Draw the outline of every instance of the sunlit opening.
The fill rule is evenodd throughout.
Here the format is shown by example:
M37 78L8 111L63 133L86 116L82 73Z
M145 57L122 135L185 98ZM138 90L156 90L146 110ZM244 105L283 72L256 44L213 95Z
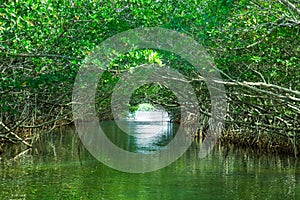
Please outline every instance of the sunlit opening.
M131 113L129 118L135 121L146 122L169 122L170 120L169 115L164 109L159 107L155 107L152 105L148 103L141 103L143 104L139 104L138 107L137 111Z

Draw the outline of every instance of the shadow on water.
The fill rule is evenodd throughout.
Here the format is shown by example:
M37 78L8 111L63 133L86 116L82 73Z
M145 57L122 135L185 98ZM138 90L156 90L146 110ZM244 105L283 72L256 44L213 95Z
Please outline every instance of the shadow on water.
M292 157L280 155L258 155L246 150L236 149L232 146L222 147L216 145L211 154L203 159L198 160L199 144L195 141L185 154L172 164L158 171L142 174L131 174L114 170L102 164L93 158L80 142L75 131L70 128L42 136L32 149L26 150L19 146L13 146L5 150L0 161L0 199L275 199L299 199L300 187L299 179L300 175L300 168L297 160ZM150 137L144 137L136 138L126 135L115 126L115 122L110 121L101 123L103 128L112 141L124 149L140 153L148 153L164 147L174 136L176 128L172 123L162 134L157 134ZM140 130L142 124L131 125Z

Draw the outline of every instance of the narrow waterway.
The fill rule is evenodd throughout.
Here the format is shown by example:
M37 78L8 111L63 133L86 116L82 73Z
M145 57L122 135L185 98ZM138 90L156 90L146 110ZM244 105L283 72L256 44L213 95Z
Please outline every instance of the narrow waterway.
M10 147L1 155L0 166L0 199L114 199L118 200L137 199L173 199L299 199L300 187L300 168L297 160L292 157L276 155L258 155L252 152L231 147L222 147L216 146L212 153L203 159L198 159L199 144L195 141L184 155L170 165L160 170L148 173L140 174L125 173L109 168L93 158L80 142L76 133L73 129L65 129L60 131L47 134L40 138L33 149L26 150L17 145ZM104 129L108 137L119 147L129 151L147 154L165 147L175 135L176 126L168 122L130 122L127 127L133 135L127 135L119 129L113 121L102 122L103 131ZM152 134L150 130L155 130Z

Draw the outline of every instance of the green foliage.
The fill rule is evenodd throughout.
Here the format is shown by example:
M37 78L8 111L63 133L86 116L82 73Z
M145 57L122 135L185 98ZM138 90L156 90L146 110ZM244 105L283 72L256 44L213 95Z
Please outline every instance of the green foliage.
M138 105L138 109L136 110L141 111L152 111L156 110L154 106L150 104L146 103L143 103Z
M227 81L263 82L277 85L295 90L300 90L300 55L299 24L300 18L296 11L276 0L187 0L183 1L163 0L152 1L148 0L87 0L81 1L51 0L21 0L17 1L4 1L0 6L0 56L1 60L0 95L0 111L8 122L17 122L29 115L36 117L48 116L52 118L71 110L71 106L61 107L70 104L74 80L84 58L92 53L94 48L107 38L127 30L140 27L162 27L178 31L192 37L206 48L213 58L218 68L225 74L223 78ZM144 64L157 64L162 67L171 67L177 70L192 82L200 101L208 104L202 108L209 110L208 95L207 89L199 78L199 74L191 64L170 52L166 52L156 49L142 49L128 52L115 59L110 63L98 84L96 99L98 112L102 119L110 118L111 92L124 71L132 71L138 66ZM133 95L130 101L131 109L135 109L138 104L145 102L164 106L167 111L178 112L178 102L174 93L164 86L157 84L150 84L139 87ZM271 108L272 101L248 100L244 102L256 103L259 107L265 104ZM243 107L238 106L234 108L239 113L243 113ZM299 8L299 1L290 1ZM283 108L281 112L292 112Z

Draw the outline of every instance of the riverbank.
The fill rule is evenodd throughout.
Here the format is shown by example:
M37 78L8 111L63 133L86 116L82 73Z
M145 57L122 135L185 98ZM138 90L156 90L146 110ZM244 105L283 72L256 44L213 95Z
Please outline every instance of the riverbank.
M219 143L224 146L229 145L233 145L240 148L253 150L254 151L260 154L283 154L294 155L296 158L299 154L299 145L295 144L293 138L286 137L282 136L273 136L273 137L268 134L265 133L259 134L254 133L254 134L249 133L245 134L239 132L229 131L225 131L219 139Z
M227 130L222 133L219 138L217 144L225 147L229 145L238 148L247 149L255 152L258 154L283 154L292 155L296 157L299 155L300 146L295 143L293 139L285 136L272 135L265 133L250 133L234 131L229 131ZM49 126L39 127L19 128L15 130L14 134L18 135L23 140L14 139L0 138L0 154L4 152L10 144L22 144L26 148L30 148L35 145L39 138L48 133L53 132L63 132L63 130L72 129L75 131L75 126L73 122L63 120ZM205 133L203 133L201 138L199 133L195 135L195 141L202 142L205 138Z

